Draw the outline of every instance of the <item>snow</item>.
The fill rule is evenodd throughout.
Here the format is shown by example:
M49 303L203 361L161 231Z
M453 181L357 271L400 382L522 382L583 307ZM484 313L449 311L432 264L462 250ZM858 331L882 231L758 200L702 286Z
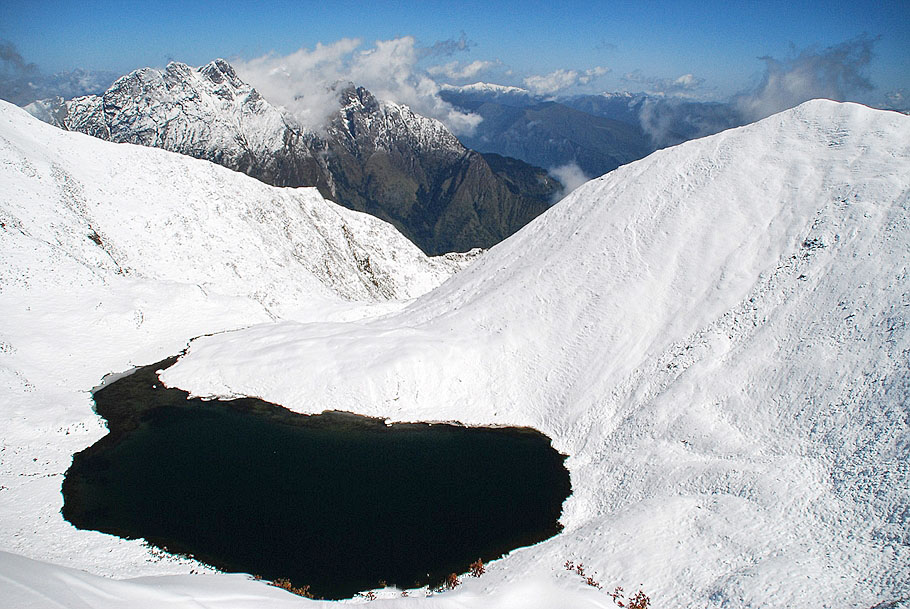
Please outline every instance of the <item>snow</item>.
M196 69L179 62L170 62L164 70L142 68L120 78L102 95L89 95L65 101L61 98L35 101L24 108L36 118L67 130L85 133L111 141L137 143L213 160L228 167L241 169L253 165L265 169L275 154L291 146L298 155L312 158L324 166L324 129L332 132L339 142L358 139L363 129L369 131L373 145L387 150L404 145L420 153L440 152L456 160L468 151L440 121L416 114L407 106L377 99L364 90L342 95L345 104L332 116L338 120L313 130L298 124L294 117L265 100L253 87L241 80L225 60L218 59Z
M530 96L531 94L529 90L518 87L482 82L476 82L474 83L460 86L446 85L445 84L440 87L444 90L449 90L459 92L498 94L502 94L506 95L513 94L526 95Z
M157 149L108 142L44 125L13 105L0 104L0 328L0 548L72 566L92 566L102 573L135 576L184 567L150 553L142 544L75 530L60 517L60 483L73 455L105 434L103 423L93 412L90 391L107 374L150 363L181 351L192 337L279 319L340 320L387 313L445 280L470 259L462 255L428 258L387 223L327 202L313 189L278 189L215 165Z
M185 357L161 375L164 382L206 397L255 395L302 412L342 409L403 421L437 420L533 426L547 434L568 457L574 492L563 508L563 533L490 564L486 575L444 594L382 600L388 607L612 607L611 599L562 567L566 559L583 563L607 589L645 590L655 607L865 607L910 596L910 333L907 328L910 299L910 117L819 99L755 124L666 149L587 184L438 288L384 316L338 319L296 316L266 323L207 298L210 326L246 328L196 338ZM34 374L33 391L8 381L3 461L2 522L0 548L117 577L179 572L187 566L150 562L139 544L69 529L52 508L36 509L31 484L53 503L66 457L100 435L87 398L75 400L71 388L98 384L87 371L57 385L61 358L40 353L48 368ZM21 567L22 557L0 554L0 588L31 594L36 606L70 606L62 592L44 592L43 580L62 577L63 567L42 564L43 579ZM131 331L110 354L97 345L74 350L68 328L82 313L61 318L52 338L76 356L62 371L95 369L99 350L112 370L129 367ZM198 327L178 318L157 333L159 352ZM114 585L155 587L175 580L113 582L79 574L85 588L101 591ZM189 595L215 608L233 601L206 597L209 579L200 577L198 587L182 578ZM16 347L42 323L21 313L15 324L3 322L3 335L22 328ZM39 355L30 347L13 355L19 371ZM224 575L225 590L258 585ZM25 291L22 303L50 304ZM163 298L147 309L164 311L172 300ZM77 438L54 432L68 424ZM45 266L22 268L44 277Z

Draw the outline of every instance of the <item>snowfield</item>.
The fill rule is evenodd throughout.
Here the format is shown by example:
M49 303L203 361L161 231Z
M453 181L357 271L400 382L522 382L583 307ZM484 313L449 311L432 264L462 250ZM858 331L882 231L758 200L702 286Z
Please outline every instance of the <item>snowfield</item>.
M271 299L256 298L244 277L215 273L226 255L215 246L197 244L198 259L153 254L158 236L133 237L136 210L113 206L79 218L108 218L101 240L119 248L106 259L80 224L80 249L38 232L69 224L72 197L53 195L49 154L91 166L86 138L60 133L47 148L7 144L42 128L20 112L2 105L4 189L0 350L3 428L0 514L0 595L37 607L112 607L139 598L151 605L226 607L282 606L281 593L238 576L157 577L117 581L96 577L187 573L193 563L155 559L141 544L74 529L60 518L59 480L72 455L104 433L86 392L105 373L178 351L190 336L239 328L194 339L187 355L161 376L164 382L206 397L254 395L304 413L338 408L400 421L437 420L532 426L547 434L568 458L574 492L564 506L562 534L491 564L486 575L433 598L384 590L382 607L614 607L613 600L562 567L566 560L581 562L607 588L644 589L655 607L858 607L910 597L910 116L818 100L748 126L658 152L585 185L452 279L410 304L332 313L316 310L305 290L281 296L266 267L256 281L273 288ZM9 211L41 239L10 230ZM152 164L129 179L166 180ZM30 170L41 175L15 190L6 186ZM135 272L119 274L108 260L119 257ZM166 152L144 151L143 158L172 159ZM133 151L98 141L98 150ZM213 277L204 291L192 285Z

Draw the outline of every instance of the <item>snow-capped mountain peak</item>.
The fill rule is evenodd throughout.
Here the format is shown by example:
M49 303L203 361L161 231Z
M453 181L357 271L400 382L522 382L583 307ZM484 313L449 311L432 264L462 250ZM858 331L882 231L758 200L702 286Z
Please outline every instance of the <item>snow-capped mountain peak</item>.
M366 89L350 85L340 92L341 108L330 123L329 131L340 139L352 143L356 141L358 150L375 147L388 151L394 148L409 148L418 154L441 153L454 159L467 154L467 150L449 130L438 120L420 115L412 111L408 106L378 99Z
M494 171L481 155L468 151L440 121L418 115L405 105L377 100L368 90L352 86L338 89L341 105L319 132L303 130L295 120L263 98L255 89L242 81L228 63L219 59L197 69L173 61L164 70L142 69L121 78L101 96L88 96L64 102L43 101L27 107L35 116L69 130L78 131L104 139L153 146L212 161L277 186L316 186L324 196L353 209L370 213L391 222L427 253L438 254L491 246L547 208L560 186L541 169L521 165L516 176Z
M530 91L520 87L481 82L474 83L460 86L450 85L443 85L442 89L468 93L478 93L508 95L531 95Z

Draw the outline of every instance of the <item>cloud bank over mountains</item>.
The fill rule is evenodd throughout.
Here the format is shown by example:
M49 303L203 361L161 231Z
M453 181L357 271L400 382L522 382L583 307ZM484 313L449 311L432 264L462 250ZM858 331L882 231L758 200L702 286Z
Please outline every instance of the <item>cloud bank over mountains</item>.
M345 39L284 55L272 53L254 59L233 61L241 76L259 89L265 97L285 107L307 125L317 127L337 106L337 87L350 82L367 87L380 98L409 105L419 113L439 119L458 135L471 135L481 119L476 115L454 107L439 96L441 87L481 81L505 85L521 85L532 94L547 99L600 90L613 72L610 67L601 65L585 68L559 68L543 74L518 74L498 58L456 59L454 55L472 50L475 45L462 33L460 38L422 46L411 35L365 45L359 39ZM755 84L723 99L705 77L692 72L670 76L650 75L636 69L611 79L627 91L659 98L660 112L655 111L654 103L641 105L640 125L662 144L673 122L686 121L694 103L710 102L697 110L699 117L687 119L704 126L704 135L737 124L752 122L814 98L827 98L839 101L857 101L884 107L896 107L907 99L904 91L879 92L880 101L877 105L868 72L877 38L862 36L825 48L791 49L787 58L759 57L765 68ZM710 116L713 109L719 109L718 116Z
M765 67L753 85L723 99L706 78L693 72L668 76L644 74L640 69L616 75L609 66L563 67L541 74L518 73L497 57L457 57L477 50L463 31L459 37L422 46L413 35L368 43L356 38L346 38L281 55L273 52L252 59L230 58L239 75L271 102L284 108L306 127L318 130L339 106L339 90L352 83L367 88L380 99L408 105L418 113L441 121L458 136L472 135L482 119L479 115L447 103L440 94L443 87L481 82L520 86L539 99L557 99L577 94L619 89L649 97L637 109L640 126L661 146L677 142L682 124L687 139L754 121L817 97L860 102L898 110L908 107L908 93L902 90L876 91L868 75L878 39L864 35L826 48L791 49L785 58L767 56L756 58ZM0 42L0 97L21 105L42 97L72 97L102 90L113 80L113 75L79 71L47 77L18 53L13 45Z
M236 60L232 62L240 77L251 84L273 103L283 106L307 127L318 128L324 124L325 119L339 107L338 89L350 83L365 87L379 98L408 105L418 113L441 120L456 133L470 133L481 119L477 116L457 110L439 97L439 86L426 71L418 68L419 61L427 55L427 49L420 49L414 37L405 37L377 42L363 50L361 40L347 38L328 44L317 44L313 50L302 48L288 55L268 54L248 61Z
M524 79L523 82L528 89L539 95L553 95L579 85L587 85L596 79L609 73L610 69L601 65L584 71L559 69L545 75L533 75Z
M437 42L430 46L421 46L413 36L406 36L389 40L379 40L366 47L361 39L347 38L327 44L318 44L312 49L303 48L286 55L271 53L250 60L234 59L232 63L240 76L259 90L265 98L284 107L308 127L318 128L338 106L337 89L351 83L365 87L382 99L408 105L418 113L440 120L457 134L471 134L481 119L477 115L459 110L442 100L439 93L443 84L462 84L492 75L508 77L512 82L518 78L499 60L478 59L468 62L453 60L438 63L439 58L448 58L473 46L463 33L460 39ZM587 69L558 69L547 74L526 76L522 82L534 93L540 95L556 95L581 85L588 85L611 71L606 66L597 66Z
M681 141L678 135L681 130L686 132L686 139L712 134L725 129L750 123L791 108L811 99L822 98L838 101L854 101L888 109L907 109L907 101L900 91L883 92L877 102L874 96L875 88L869 79L868 72L877 38L861 36L826 48L791 49L788 57L782 59L766 56L758 58L764 65L762 76L755 84L720 102L691 103L703 97L703 80L689 73L676 79L647 78L639 72L624 75L623 81L642 85L644 92L662 99L647 99L639 109L640 124L658 146L672 145Z

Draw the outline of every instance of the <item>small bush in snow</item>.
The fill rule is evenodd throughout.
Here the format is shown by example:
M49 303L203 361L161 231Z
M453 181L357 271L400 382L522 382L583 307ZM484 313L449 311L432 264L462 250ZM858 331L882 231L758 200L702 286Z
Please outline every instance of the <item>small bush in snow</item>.
M632 597L626 598L622 587L616 586L612 592L607 592L617 606L624 609L649 609L650 605L650 599L641 589ZM582 563L577 564L572 561L567 560L564 565L565 570L575 573L581 577L587 585L594 587L598 589L603 589L602 585L595 579L594 575L587 574Z
M312 599L314 597L310 590L310 586L306 585L299 587L295 587L289 579L283 578L279 578L269 582L270 585L283 589L299 596Z
M471 563L469 568L471 576L475 577L479 577L485 573L485 567L480 557L475 562Z

